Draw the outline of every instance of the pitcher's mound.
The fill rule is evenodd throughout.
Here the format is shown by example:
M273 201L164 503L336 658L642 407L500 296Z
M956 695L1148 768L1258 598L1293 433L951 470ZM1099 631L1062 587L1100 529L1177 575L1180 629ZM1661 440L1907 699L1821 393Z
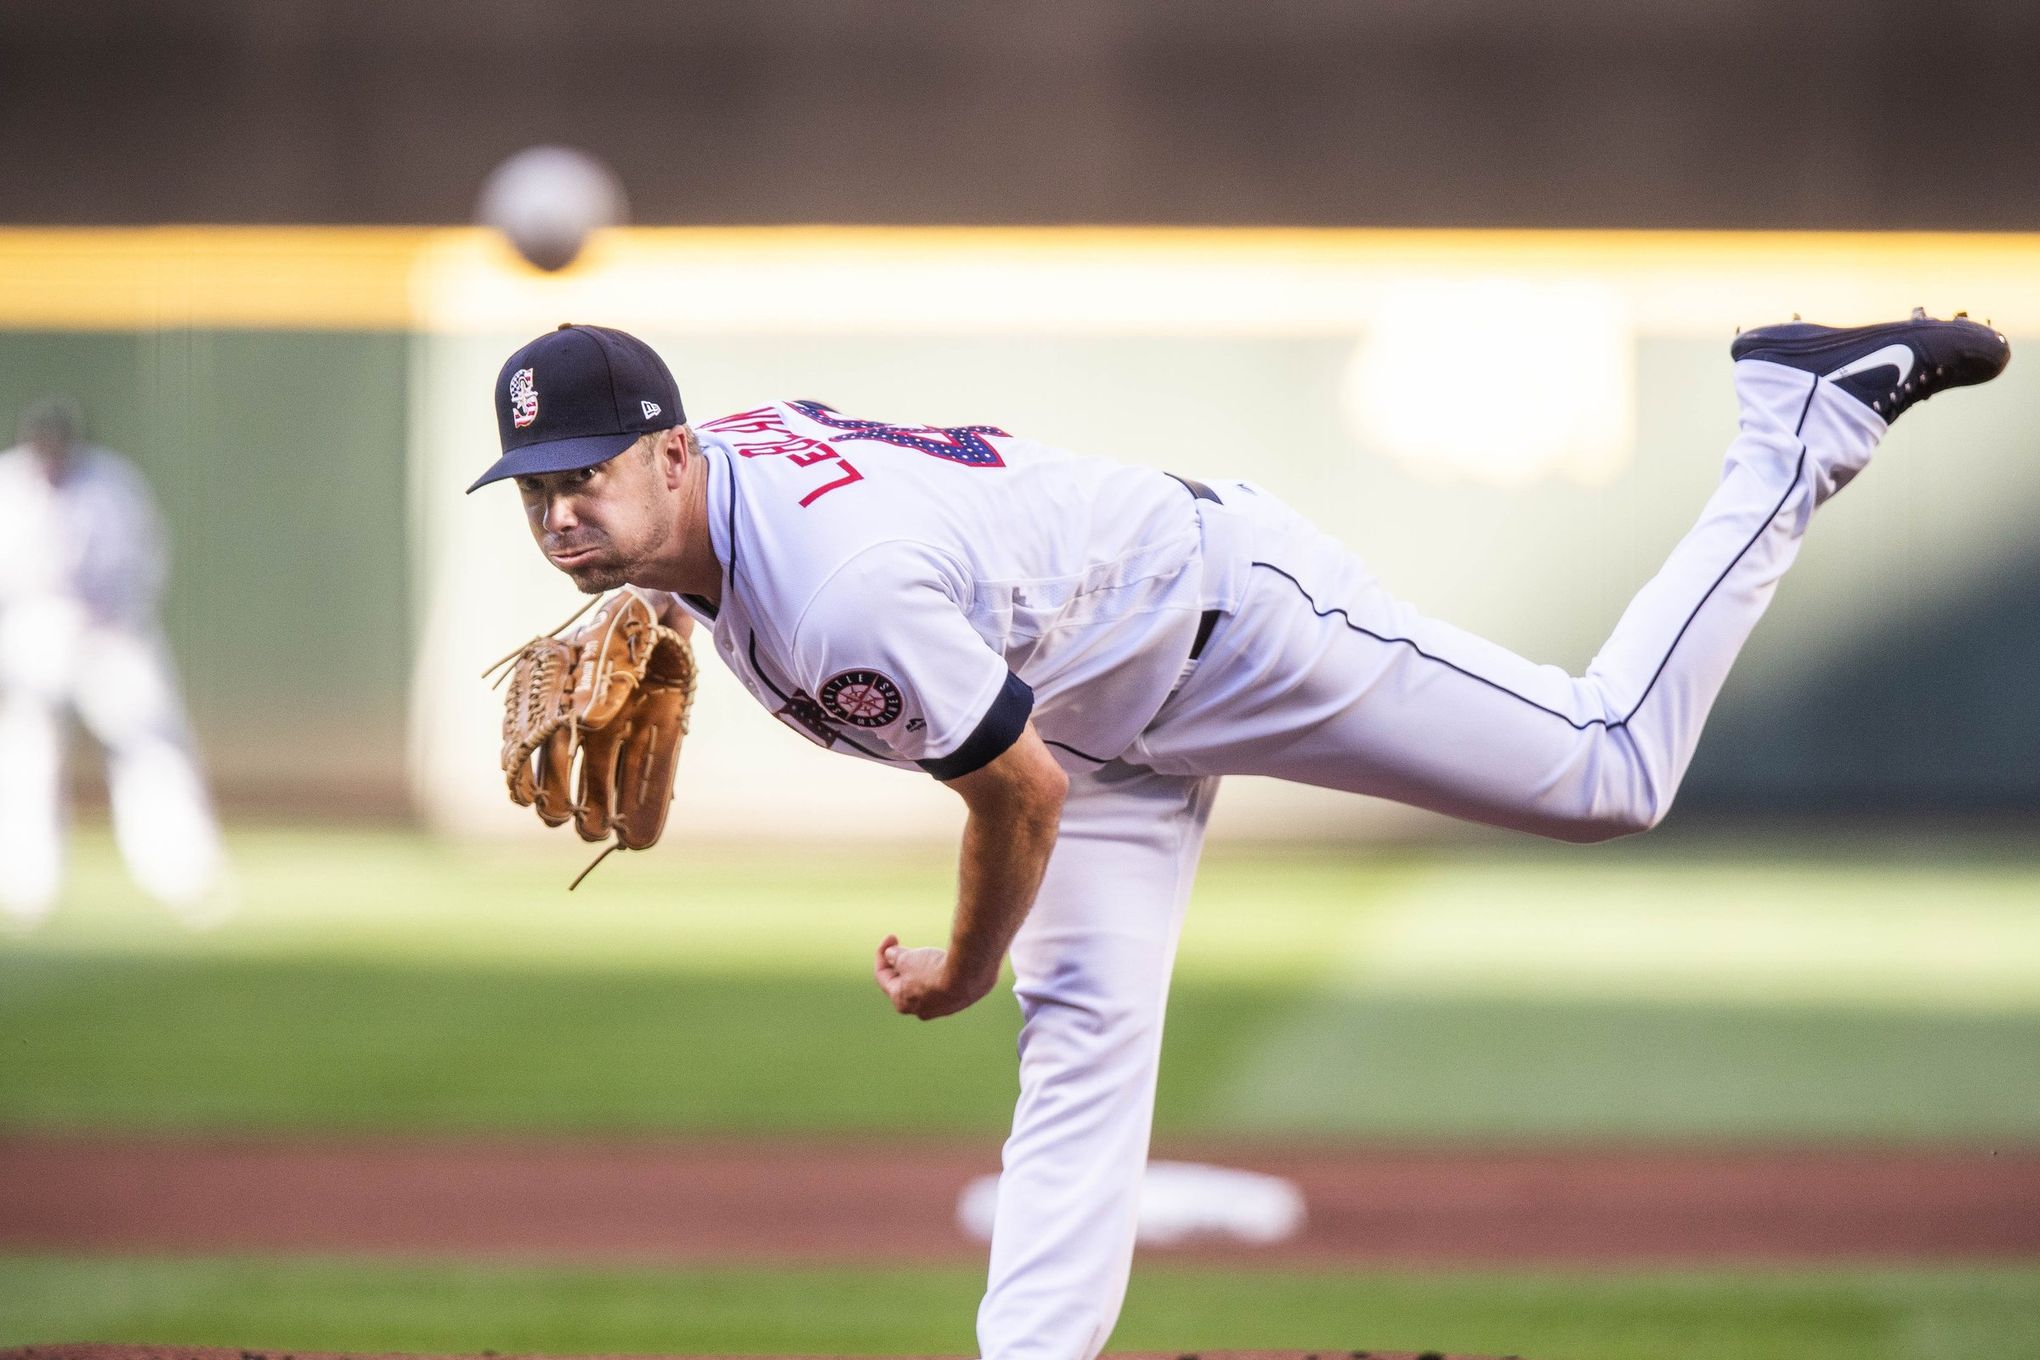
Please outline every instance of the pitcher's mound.
M270 1352L224 1348L203 1348L122 1343L106 1344L65 1343L0 1350L0 1360L835 1360L830 1357L642 1357L586 1356L576 1357L502 1356L487 1350L476 1356L443 1357L380 1353L354 1355L319 1352ZM1417 1352L1340 1348L1315 1351L1225 1351L1114 1353L1104 1360L1480 1360L1484 1358L1429 1351Z

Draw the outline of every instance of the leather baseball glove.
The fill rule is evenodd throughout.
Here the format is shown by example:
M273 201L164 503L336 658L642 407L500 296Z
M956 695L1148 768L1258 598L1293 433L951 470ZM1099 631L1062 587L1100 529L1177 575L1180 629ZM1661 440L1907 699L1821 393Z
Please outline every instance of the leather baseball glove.
M676 765L695 692L697 672L690 645L678 632L661 624L652 606L636 590L626 589L606 599L584 625L568 635L537 637L512 656L505 702L501 762L512 801L535 809L546 825L559 826L571 819L580 837L591 842L615 837L615 848L643 850L659 840L673 791Z

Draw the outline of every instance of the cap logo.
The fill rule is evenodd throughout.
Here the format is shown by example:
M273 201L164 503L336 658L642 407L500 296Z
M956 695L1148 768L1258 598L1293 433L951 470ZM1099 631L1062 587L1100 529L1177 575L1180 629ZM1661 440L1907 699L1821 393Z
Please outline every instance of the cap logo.
M509 397L514 425L518 428L528 427L536 420L539 408L537 391L535 385L534 368L525 368L517 371L512 377L509 388Z
M657 404L648 400L641 400L641 406L644 417L649 419L660 415L662 408Z

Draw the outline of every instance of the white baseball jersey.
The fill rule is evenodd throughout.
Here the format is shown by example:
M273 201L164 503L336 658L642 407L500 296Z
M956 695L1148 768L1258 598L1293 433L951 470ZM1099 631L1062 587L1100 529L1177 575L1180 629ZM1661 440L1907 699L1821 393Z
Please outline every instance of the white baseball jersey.
M7 527L0 535L0 610L29 600L54 598L78 601L99 618L139 624L153 615L165 581L168 563L161 524L146 482L124 457L97 446L76 450L60 484L52 485L34 454L24 446L0 452L0 505L7 507Z
M939 428L854 419L821 403L778 402L706 422L697 428L710 466L707 495L713 547L725 570L719 609L683 595L682 604L713 628L717 651L761 703L809 739L834 750L951 779L979 768L1013 744L1030 717L1059 759L1086 770L1125 751L1181 679L1204 613L1233 607L1243 586L1230 554L1208 552L1214 528L1185 483L1152 469L1078 456L986 426Z

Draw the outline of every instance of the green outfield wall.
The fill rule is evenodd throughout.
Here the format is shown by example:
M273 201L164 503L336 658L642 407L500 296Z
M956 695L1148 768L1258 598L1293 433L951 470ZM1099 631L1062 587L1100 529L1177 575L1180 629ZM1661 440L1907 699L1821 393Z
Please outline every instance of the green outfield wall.
M0 417L10 435L22 405L41 393L66 392L84 403L91 438L132 457L154 487L172 542L172 573L164 619L208 763L229 804L244 810L274 803L403 812L404 699L411 633L407 603L406 336L392 331L179 330L0 331Z

